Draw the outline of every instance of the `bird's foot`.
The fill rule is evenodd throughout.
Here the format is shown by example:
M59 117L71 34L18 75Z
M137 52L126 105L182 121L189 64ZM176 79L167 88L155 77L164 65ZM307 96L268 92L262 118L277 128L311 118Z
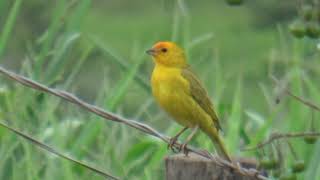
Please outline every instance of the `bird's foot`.
M180 152L180 148L177 148L174 146L177 141L178 138L176 137L172 137L174 138L170 138L169 143L167 147L167 149L171 149L174 153Z
M185 156L188 156L189 151L187 147L187 143L184 143L180 146L179 151L180 153L182 151Z

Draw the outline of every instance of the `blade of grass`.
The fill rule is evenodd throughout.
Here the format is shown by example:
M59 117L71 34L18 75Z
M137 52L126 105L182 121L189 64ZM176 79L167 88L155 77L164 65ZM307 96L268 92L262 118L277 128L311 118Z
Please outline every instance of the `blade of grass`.
M12 144L10 140L13 138L9 138L11 139L8 141L1 141L2 144L10 144L10 147L8 149L4 149L4 147L1 151L0 157L1 157L0 165L0 169L2 169L2 171L0 171L0 179L6 179L8 178L4 178L8 175L8 172L6 171L9 166L10 162L9 162L12 155L16 149L20 144L21 143L17 141L13 141L14 142Z
M27 168L26 173L27 171L26 179L29 180L37 180L36 175L37 172L35 172L38 168L35 167L38 165L33 165L34 160L35 156L32 156L31 153L32 150L30 146L26 142L22 142L22 148L24 149L23 153L24 165L25 163Z
M6 12L7 8L8 10L9 5L9 1L1 0L0 3L0 12L2 13ZM1 16L3 17L0 17L0 22L2 25L2 21L6 20L5 19L5 16Z
M48 66L47 71L45 78L45 81L48 81L48 84L54 83L57 80L59 80L59 75L61 75L65 70L64 66L67 62L66 57L67 59L68 54L68 50L72 47L76 40L79 39L80 35L79 33L67 33L63 36L61 44L59 43L55 53L54 54L53 58L50 62Z
M1 58L4 52L5 48L7 44L7 42L13 30L13 27L16 20L16 18L19 12L19 10L21 6L23 1L21 0L16 0L13 5L13 6L10 10L10 12L5 24L1 33L0 42L0 63L2 59Z
M130 70L126 72L123 78L122 78L114 89L113 94L112 92L109 98L108 98L106 103L108 108L110 108L110 110L114 110L114 109L116 106L121 100L125 94L132 84L134 79L136 76L138 72L139 68L142 64L144 62L144 58L140 58L140 60L135 63L132 68L128 69Z
M103 43L96 37L93 36L89 37L89 39L95 46L102 50L102 51L105 55L113 57L113 58L117 64L118 64L121 69L121 70L125 70L127 71L131 69L130 64L128 64L124 58L123 58L114 50L104 43ZM134 77L137 82L146 92L151 93L149 84L141 75L137 74Z
M313 101L318 102L319 105L320 103L320 91L316 86L314 82L312 82L312 81L309 77L305 76L304 75L303 79L306 84L307 87L310 92L311 95L313 99Z
M76 8L74 13L71 16L69 21L67 25L67 30L68 32L73 31L79 31L83 22L83 20L87 14L89 9L91 6L91 0L82 0Z
M110 174L103 171L90 166L86 164L72 158L59 152L47 145L40 142L32 137L21 132L1 122L0 121L0 126L7 129L12 132L21 137L29 141L35 145L53 154L57 155L57 156L81 166L107 178L115 179L119 179L118 178L111 175Z
M124 161L127 166L129 165L138 159L140 158L138 157L144 156L144 152L145 154L147 150L148 152L153 146L154 148L154 142L153 142L149 140L143 140L138 143L137 143L128 149L128 151L124 159Z
M303 130L305 128L304 117L306 117L306 113L304 112L308 112L306 107L302 104L299 102L293 100L289 101L289 113L291 117L295 117L291 119L288 128L289 126L290 130L295 131ZM298 96L303 97L302 81L301 78L302 73L299 67L295 67L290 73L290 89Z
M241 112L242 104L241 106L242 96L242 80L240 79L239 78L238 82L236 90L235 89L234 97L232 105L232 110L230 116L230 117L228 120L228 132L226 138L226 144L230 152L236 152L239 146L240 138L241 118L242 114Z
M65 0L58 0L54 11L52 15L52 19L51 23L41 39L43 39L40 52L37 58L36 59L37 65L36 70L40 71L46 56L47 56L51 46L52 46L55 36L58 31L62 25L61 18L61 17L64 13L66 5L66 4ZM36 74L39 75L41 74Z
M129 88L137 74L139 69L140 65L142 65L144 58L141 57L140 60L135 63L132 68L128 69L128 70L125 74L122 80L120 80L113 92L107 97L106 104L106 108L113 110L117 107L117 105L121 100L124 96L126 92ZM94 122L90 122L90 125L86 127L82 134L73 149L75 150L81 145L79 144L84 144L89 145L94 142L95 137L100 133L104 124L100 121L92 121ZM89 137L88 135L88 131L90 135Z
M64 71L64 68L62 68L67 61L64 59L66 59L68 55L68 51L79 37L80 37L80 32L79 32L82 22L83 16L86 15L91 4L91 0L84 0L80 2L79 3L74 10L75 12L71 13L71 15L70 20L69 18L66 25L67 29L64 35L62 36L61 41L62 43L57 45L53 58L48 66L48 68L47 81L50 77L51 81L53 81L57 80L58 76ZM72 8L67 8L68 12L70 12Z
M64 85L65 89L71 88L70 87L76 76L79 72L83 64L88 58L93 49L93 47L92 45L88 45L85 49L81 55L79 59L73 67L70 74L67 79Z
M316 175L319 173L318 170L320 163L319 165L320 157L320 152L319 154L320 148L320 142L319 140L314 148L314 150L312 155L311 157L313 158L310 158L310 163L309 161L308 167L305 173L305 179L313 179L318 176Z
M213 33L208 33L201 35L197 37L196 37L190 41L190 44L189 42L186 48L189 49L191 49L205 42L212 40L214 36L213 37Z

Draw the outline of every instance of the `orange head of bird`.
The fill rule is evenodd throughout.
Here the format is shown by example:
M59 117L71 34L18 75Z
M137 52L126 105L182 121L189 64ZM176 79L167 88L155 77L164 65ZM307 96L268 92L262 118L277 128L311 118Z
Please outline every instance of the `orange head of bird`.
M150 49L146 51L146 53L152 56L156 64L165 65L165 66L174 67L185 67L187 64L184 52L183 51L179 46L172 42L158 42Z

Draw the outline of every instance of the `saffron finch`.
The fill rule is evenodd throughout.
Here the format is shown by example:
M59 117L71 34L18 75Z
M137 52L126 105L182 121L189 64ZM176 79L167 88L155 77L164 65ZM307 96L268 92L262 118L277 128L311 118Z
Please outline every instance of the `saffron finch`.
M213 104L211 102L206 91L187 63L185 55L183 51L179 46L172 42L157 42L151 49L147 50L147 54L151 55L155 63L155 66L152 73L151 81L152 91L155 98L159 105L181 125L184 127L179 133L170 140L169 147L173 148L173 144L177 141L178 137L186 130L191 127L192 133L187 138L181 147L187 156L186 147L187 143L189 142L199 129L209 136L214 144L219 155L231 162L231 158L228 154L223 142L219 134L220 127L219 120L214 110Z

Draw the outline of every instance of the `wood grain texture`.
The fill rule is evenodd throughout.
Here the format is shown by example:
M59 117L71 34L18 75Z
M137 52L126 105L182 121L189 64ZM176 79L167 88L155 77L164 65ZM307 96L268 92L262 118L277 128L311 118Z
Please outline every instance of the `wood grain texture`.
M182 154L171 155L171 156L165 158L166 174L166 180L255 180L255 178L246 177L241 175L236 172L232 171L231 169L219 166L216 162L212 161L191 153L187 157ZM255 162L250 160L244 160L242 159L238 161L244 162L243 166L255 166Z

